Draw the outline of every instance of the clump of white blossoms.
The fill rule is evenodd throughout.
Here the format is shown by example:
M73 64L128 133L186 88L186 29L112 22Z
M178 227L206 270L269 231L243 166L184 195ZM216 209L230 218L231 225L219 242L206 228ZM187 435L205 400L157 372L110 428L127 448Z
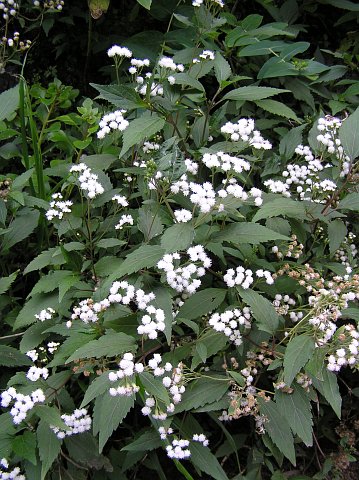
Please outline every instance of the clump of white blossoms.
M193 58L192 63L194 64L199 63L202 61L210 60L214 60L215 58L215 54L213 51L209 50L203 50L201 54L197 57L199 58Z
M162 426L158 428L158 433L159 431L160 437L163 441L164 440L168 437L166 436L173 434L173 429L170 427L166 429L166 428Z
M359 332L353 325L349 324L341 328L341 331L338 336L340 340L340 347L327 357L328 364L327 365L327 369L331 371L338 372L342 369L341 368L348 365L352 368L359 366Z
M352 166L350 159L345 153L340 141L339 134L339 130L343 123L343 121L336 117L327 116L319 119L318 122L317 129L321 132L317 137L317 141L324 146L328 153L335 154L336 157L340 164L341 168L340 176L343 177L347 175L350 171Z
M171 445L166 446L166 451L169 458L179 459L180 460L188 458L192 455L190 451L187 447L189 446L189 441L184 439L174 439L171 444Z
M261 269L258 269L255 273L258 278L264 278L266 283L270 285L274 284L275 279L269 271Z
M221 127L221 133L228 135L231 140L235 142L241 140L249 143L249 145L256 149L261 149L268 150L272 148L271 143L263 138L258 130L255 130L255 124L253 119L241 118L236 123L228 122Z
M223 0L209 0L209 3L215 4L221 7L222 8L224 7L224 3ZM192 6L196 7L200 7L203 4L204 0L193 0L192 2Z
M134 75L140 73L144 67L148 67L150 64L150 63L149 59L142 59L144 60L132 58L130 62L131 64L131 66L128 70L131 75Z
M226 283L228 287L233 287L239 285L244 289L248 289L253 282L253 271L249 269L245 269L243 266L238 266L235 270L231 268L227 270L225 275L223 277L224 282Z
M249 307L244 307L243 310L237 309L231 310L227 310L221 314L215 313L210 317L208 323L215 331L220 332L227 336L231 342L232 342L237 346L241 345L243 341L242 336L240 329L247 330L251 328L251 313Z
M10 411L10 413L13 418L13 423L17 425L21 423L26 418L27 412L33 408L36 403L41 403L45 401L45 396L42 390L38 389L34 391L29 395L25 395L17 392L14 387L10 387L1 394L1 406L7 408L13 401L13 406Z
M67 414L61 415L61 418L64 422L68 429L64 430L54 426L49 426L59 439L63 439L67 436L70 436L88 431L91 429L92 420L88 413L87 409L83 408L81 409L76 409L71 415Z
M36 381L40 379L42 377L43 379L47 379L49 375L49 370L45 367L41 368L39 367L33 366L31 367L30 367L26 375L27 378L31 381Z
M92 173L90 168L84 163L81 163L77 165L73 165L70 169L70 173L78 174L78 181L80 185L80 189L86 193L89 199L92 199L99 195L104 194L104 189L102 185L97 181L98 176Z
M50 221L57 217L61 220L65 213L71 213L71 208L70 208L73 204L73 202L69 200L63 200L63 197L61 193L56 193L52 195L52 200L50 203L50 207L45 214L46 218Z
M189 210L183 209L179 209L181 210L176 210L174 213L175 218L177 223L185 223L189 222L192 218L192 214Z
M19 467L14 467L11 471L9 468L9 464L6 458L2 458L0 461L0 480L26 480L26 479L25 475L21 474L20 469Z
M198 172L199 165L198 163L193 161L190 159L185 159L185 164L187 172L192 173L190 174L196 175Z
M125 196L117 195L116 195L111 199L114 201L120 206L125 207L129 205L127 200Z
M15 17L18 12L19 6L19 4L13 0L1 0L0 3L0 12L2 12L2 16L4 20L8 20L11 16Z
M214 154L209 153L205 153L202 158L202 162L210 169L214 168L219 170L223 172L233 171L237 173L241 173L244 171L249 171L251 167L249 162L243 159L237 157L231 156L228 154L220 151Z
M119 222L115 227L116 230L122 230L126 224L131 226L134 224L134 220L131 214L124 214L120 217Z
M173 72L183 72L185 67L181 64L176 64L173 60L172 58L164 56L158 62L158 66L163 69L172 71Z
M355 242L356 236L353 232L349 232L347 236L344 239L339 248L335 253L335 259L340 262L346 267L354 266L357 262L355 262L358 251L357 247L354 242Z
M207 435L201 434L194 434L192 438L193 441L197 442L202 443L203 446L207 447L209 445L209 441L206 436Z
M122 109L121 110L117 110L108 114L104 115L99 123L100 130L97 133L97 138L102 139L108 134L112 131L118 131L122 132L128 127L129 123L123 116L126 112L126 110Z
M157 268L164 271L166 275L166 280L168 284L178 292L192 294L200 287L201 283L199 278L205 275L205 269L210 267L212 262L205 252L203 246L197 245L188 249L186 253L189 256L190 262L182 266L178 265L181 260L181 256L177 251L171 254L167 254L157 263Z
M137 329L138 334L147 336L150 339L154 339L158 337L158 332L163 332L165 329L165 322L164 324L165 317L163 309L157 309L152 305L150 305L145 308L145 313L141 319L141 325Z
M110 58L119 57L131 58L132 56L132 51L130 50L126 47L122 47L118 45L113 45L112 47L108 49L107 54Z
M144 369L144 365L141 363L134 363L134 357L132 353L129 352L124 354L121 360L118 365L120 369L116 372L109 372L108 377L111 382L116 382L121 381L119 385L116 388L112 387L109 390L109 394L112 396L131 396L139 391L139 386L136 385L134 375L136 373L141 373Z
M188 182L187 175L185 174L180 177L180 179L172 184L170 188L172 193L176 194L180 192L185 196L189 196L190 200L193 204L193 205L198 206L201 213L206 213L210 212L212 208L214 208L216 201L216 193L211 183L209 182L205 182L202 184L198 184L194 182Z
M55 310L53 308L49 307L48 307L45 309L41 310L39 314L35 314L35 318L43 322L46 320L52 319L54 314L55 314Z

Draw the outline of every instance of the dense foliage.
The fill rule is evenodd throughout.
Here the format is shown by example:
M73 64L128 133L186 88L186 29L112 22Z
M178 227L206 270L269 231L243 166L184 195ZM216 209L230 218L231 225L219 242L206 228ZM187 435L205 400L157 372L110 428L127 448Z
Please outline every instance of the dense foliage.
M86 13L79 3L0 0L3 34L0 62L6 88L0 95L0 245L1 363L0 478L35 479L141 479L151 473L160 478L260 480L357 478L356 459L359 433L357 376L359 335L358 213L359 101L356 32L359 8L351 1L226 2L218 0L124 2L123 12L115 0L90 0ZM56 67L46 55L41 69L39 59L45 41L56 49ZM79 20L88 28L75 40L65 32ZM83 65L82 74L72 81L67 77L69 63ZM336 36L320 38L313 25L321 25L325 34L337 26Z

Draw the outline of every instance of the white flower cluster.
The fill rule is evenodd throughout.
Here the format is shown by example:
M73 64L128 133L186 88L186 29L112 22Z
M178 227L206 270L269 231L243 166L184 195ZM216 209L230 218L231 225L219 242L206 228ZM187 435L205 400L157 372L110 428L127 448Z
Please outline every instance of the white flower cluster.
M211 261L205 252L203 246L198 245L190 248L186 252L190 259L190 262L186 265L176 267L174 263L181 260L181 256L177 251L171 254L167 254L157 263L157 268L164 271L166 275L166 280L168 284L178 292L184 292L192 295L200 286L202 282L198 279L205 275L205 268L209 268L211 265ZM197 266L195 262L200 262L201 266Z
M50 307L46 307L48 308L42 310L39 314L35 314L35 318L43 322L52 318L55 313L55 310Z
M146 141L145 141L143 145L142 149L144 153L151 153L159 150L160 149L160 145L157 143Z
M358 251L357 247L354 242L355 242L356 236L353 232L349 232L342 243L339 249L335 252L335 256L336 260L341 262L345 267L350 267L352 262L354 261L357 255Z
M90 168L84 163L82 163L73 166L69 169L71 173L79 173L78 180L80 184L80 189L87 193L88 198L92 199L99 195L104 193L104 189L102 185L98 181L97 183L98 176L92 173Z
M110 372L108 376L111 383L112 382L117 382L120 380L124 380L125 384L122 383L116 387L118 388L111 387L108 393L112 396L131 396L139 391L139 386L137 386L132 376L136 373L141 373L144 369L144 365L141 363L134 363L134 357L132 353L125 353L123 357L119 363L119 370L116 372Z
M215 206L216 200L216 193L213 188L212 184L210 182L206 182L202 184L198 184L194 182L188 182L186 173L180 177L180 180L176 182L171 185L171 192L175 194L181 192L185 196L190 196L190 200L194 205L199 207L200 212L204 213L208 213Z
M290 307L296 305L296 301L288 295L276 294L274 299L272 303L275 309L279 315L287 315L289 312L290 319L295 322L299 321L303 316L303 312L290 311Z
M207 447L209 445L209 441L206 436L207 435L201 434L194 434L192 440L196 442L202 443L203 446Z
M26 476L20 473L20 468L18 467L13 468L13 470L9 471L9 464L7 460L8 459L2 458L0 461L0 480L26 480ZM2 470L5 469L6 471Z
M223 278L224 282L226 283L228 287L233 287L239 285L244 289L248 289L253 282L253 273L251 269L246 269L242 266L238 266L235 270L231 268L227 270Z
M189 210L183 209L179 209L181 210L176 210L174 213L175 218L177 223L185 223L189 222L192 218L192 214Z
M87 324L90 323L96 323L98 320L97 309L95 311L95 305L91 299L85 299L80 302L78 306L74 307L73 312L71 316L72 321L78 319L82 321ZM71 325L71 321L70 323L69 327Z
M261 269L258 269L255 273L258 278L264 278L266 283L269 285L275 284L274 283L275 280L272 275L269 271Z
M189 441L184 439L174 439L170 445L166 446L167 456L170 458L178 459L180 460L188 458L192 455L190 451L187 447L189 446Z
M51 9L55 9L59 11L62 11L64 4L65 4L63 0L44 0L42 6L39 0L33 0L33 4L36 8L37 7L43 6L43 8Z
M237 179L233 178L223 179L222 181L223 187L217 193L219 198L225 198L229 195L244 201L248 200L249 196L254 197L254 205L258 206L262 205L263 201L262 196L262 192L259 188L252 187L250 191L246 192L242 186L238 184Z
M176 64L173 60L172 58L164 56L158 62L158 66L164 69L169 70L173 72L183 72L185 67L181 64Z
M42 346L38 347L38 350L35 349L27 351L26 354L33 362L39 361L43 363L48 361L46 355L46 351L51 354L52 354L57 350L61 343L57 342L49 342L47 345L47 350L46 348ZM41 355L41 358L38 357Z
M185 164L187 172L191 173L191 174L195 175L198 173L198 169L199 167L198 163L193 161L190 159L185 159Z
M154 339L158 337L158 332L163 332L165 329L165 322L164 324L165 317L163 309L157 309L152 305L150 305L145 308L146 313L142 316L141 320L141 324L137 329L138 334L147 336L150 339Z
M107 53L110 58L115 57L120 57L131 58L132 56L132 51L130 50L126 47L122 47L117 45L113 45L110 49L108 49Z
M111 198L113 199L111 200L116 201L119 206L125 207L129 205L127 200L125 196L117 195Z
M237 309L231 310L227 310L221 314L215 313L210 317L208 323L215 331L224 333L229 339L232 342L237 346L242 345L242 335L240 329L247 330L251 328L251 313L249 308L245 307L243 310Z
M220 151L214 154L209 153L205 153L202 158L202 162L209 168L215 168L225 172L232 170L238 173L242 173L244 169L244 171L249 171L251 167L249 162L243 159L237 157L231 156L228 154Z
M121 110L117 110L108 114L104 115L99 123L100 130L97 133L97 138L102 139L108 134L112 131L124 131L128 127L129 123L123 116L124 113L126 113L126 110L122 109Z
M50 426L50 427L59 439L63 439L67 436L71 436L77 434L85 432L91 429L92 419L88 414L87 409L84 408L80 409L76 409L71 415L67 414L60 415L62 420L68 428L67 430L62 430L54 426Z
M341 347L328 357L328 363L327 367L329 371L339 372L343 366L347 366L348 365L352 367L359 367L359 357L358 352L359 340L359 332L353 325L349 324L344 326L345 332L347 332L347 335L344 334L343 337L349 336L349 340L348 344Z
M71 213L71 208L70 208L73 204L73 202L68 200L64 201L61 193L56 193L52 195L52 200L50 203L50 209L47 210L45 214L46 218L50 221L56 217L62 220L64 213Z
M128 214L124 214L120 217L119 222L115 227L116 230L122 230L125 225L133 225L134 223L134 221L132 215Z
M271 143L263 138L258 130L255 130L254 120L249 118L240 118L236 123L228 122L221 127L221 132L230 136L230 139L235 142L241 140L250 144L253 148L258 149L270 150L272 147Z
M192 0L192 6L196 7L200 7L203 4L204 0ZM224 7L224 3L223 0L210 0L210 2L215 4L218 5L223 8Z
M9 406L11 402L14 402L13 406L10 411L10 413L13 418L13 424L19 424L26 418L27 412L33 408L36 403L41 403L45 401L45 396L42 390L38 389L34 391L29 395L25 395L17 392L14 387L10 387L1 394L1 406L5 408Z
M4 20L8 20L11 16L16 16L19 6L19 4L13 0L1 0L0 3L0 12L2 12L2 16Z
M150 64L150 63L149 59L142 59L144 60L136 59L131 59L131 68L130 66L128 72L132 75L139 73L144 67L148 67Z
M209 50L203 50L201 54L200 53L199 58L194 58L192 61L193 64L199 63L204 60L214 60L215 58L215 54L213 51Z
M126 281L117 281L112 284L110 290L110 294L107 300L111 303L121 303L124 305L128 305L131 301L135 302L140 310L144 310L151 301L155 299L155 296L153 292L148 293L150 294L145 294L142 289L137 289Z
M49 375L49 372L47 368L46 367L40 368L35 366L31 366L33 367L30 367L26 375L27 378L31 381L36 381L40 379L40 377L47 379Z
M173 429L169 427L169 428L166 429L166 428L162 426L158 428L158 433L159 431L160 437L163 441L164 440L168 437L166 436L173 434Z

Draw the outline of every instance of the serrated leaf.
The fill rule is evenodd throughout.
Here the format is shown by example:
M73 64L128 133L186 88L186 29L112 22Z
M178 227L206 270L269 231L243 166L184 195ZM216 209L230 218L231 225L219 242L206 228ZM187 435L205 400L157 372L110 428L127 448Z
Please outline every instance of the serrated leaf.
M188 320L196 319L212 311L218 307L223 301L226 295L226 289L209 288L195 293L195 294L190 296L184 303L180 309L178 313L178 318L184 318Z
M19 85L4 91L0 95L0 121L4 120L11 115L16 111L19 105Z
M190 383L190 385L186 387L186 390L182 396L181 402L175 407L175 413L179 413L183 411L189 411L195 408L201 407L207 404L216 402L222 398L228 390L229 386L229 381L226 381L225 376L218 379L212 379L208 378L201 378Z
M250 45L248 45L238 51L238 57L257 56L267 55L273 52L280 52L287 44L279 39L279 41L273 40L262 40Z
M25 459L29 461L35 465L37 464L36 451L37 442L36 441L36 437L35 433L29 431L25 431L22 435L17 435L12 442L12 446L14 453L20 457Z
M320 392L331 406L338 417L341 418L341 414L342 400L339 389L336 375L332 372L330 372L327 368L323 368L323 381L319 381L316 377L312 377L313 384L316 389Z
M245 86L246 87L241 87L233 90L229 92L224 96L222 100L232 100L253 101L260 100L277 95L281 93L289 92L288 90L269 87Z
M339 138L346 154L352 161L359 156L359 107L344 121L339 129Z
M273 57L266 61L258 73L257 76L258 79L272 78L276 78L286 76L298 76L298 71L292 63L286 61L282 58L278 57Z
M105 248L103 249L110 248L124 245L126 243L122 240L120 240L116 238L105 238L96 242L96 247L99 248Z
M293 110L289 107L281 102L276 101L271 99L263 99L265 100L255 101L256 105L264 110L276 115L287 118L288 119L292 119L299 123L301 123L300 119L297 116Z
M228 79L232 73L231 67L228 61L218 52L215 53L214 66L214 70L216 78L219 84L220 84Z
M9 231L3 236L2 245L2 250L7 250L26 238L32 233L37 226L40 214L38 210L32 210L28 208L24 208L15 218L9 225Z
M273 334L278 327L280 318L274 307L271 302L258 293L250 289L244 289L238 286L237 289L244 302L249 305L252 311L253 315L257 322L259 330Z
M61 279L59 283L59 292L58 296L59 300L60 305L65 295L74 285L80 281L80 275L75 273L70 274L72 275L68 275Z
M338 249L345 238L347 233L347 229L345 224L342 220L338 219L333 219L328 225L328 233L330 253L333 255L336 250Z
M153 238L161 234L163 230L163 225L159 216L157 213L146 205L139 209L138 214L138 229L142 232L144 236L145 242L149 242Z
M274 200L269 202L268 202L261 206L253 218L253 222L257 222L260 220L278 216L285 216L291 218L302 219L306 219L306 212L303 203L287 198L278 198Z
M229 480L225 472L215 456L211 452L209 448L195 442L191 442L190 446L191 456L191 460L194 465L202 471L209 475L211 479L220 480Z
M315 344L314 339L310 336L302 334L289 341L285 352L283 366L284 364L284 381L286 385L290 386L293 380L296 375L305 365L311 357L313 353L315 348Z
M41 421L42 422L46 423L48 427L53 426L57 427L63 430L69 430L69 429L64 422L61 417L59 410L55 407L51 407L47 405L35 405L31 411L31 414L36 414Z
M149 116L144 115L136 119L131 121L129 125L123 133L123 144L120 156L121 157L133 146L139 144L144 140L148 139L151 137L164 127L165 123L165 119L162 118L155 114Z
M79 276L75 274L69 270L54 270L56 271L51 271L46 275L42 276L40 279L35 285L31 291L28 296L32 297L36 294L44 293L48 293L58 289L61 282L65 280L66 278L70 278L75 277L76 279L75 284L79 280Z
M9 276L0 278L0 295L6 292L10 287L16 278L18 274L18 271L15 272L14 272Z
M32 260L27 266L24 271L24 274L26 274L36 270L40 270L45 267L49 265L58 265L62 264L66 262L61 252L58 248L51 248L48 250L44 251Z
M343 209L346 210L359 211L359 193L351 193L347 195L339 202L338 208L339 210Z
M35 314L38 314L42 310L49 307L56 309L58 306L58 295L56 294L47 295L43 294L37 294L28 300L24 306L20 311L15 321L14 326L14 330L30 325L38 321L35 317Z
M279 146L279 153L287 160L291 159L294 153L297 146L302 143L303 133L304 128L305 129L306 125L301 125L290 129L286 134L282 136Z
M138 3L148 10L150 10L152 2L152 0L137 0Z
M25 353L34 348L38 346L45 338L49 336L48 332L44 333L46 329L55 324L55 319L51 319L36 323L28 328L22 337L20 343L20 352Z
M175 78L175 84L178 84L184 86L189 86L201 91L204 91L204 88L202 84L195 78L186 73L176 73L172 76Z
M37 440L40 459L42 463L41 470L41 480L44 480L54 461L60 453L61 447L61 442L56 436L45 421L41 420L37 428Z
M96 398L93 416L93 427L94 435L99 434L99 452L101 453L106 443L109 438L129 412L134 407L134 396L120 396L112 397L107 393Z
M264 242L275 240L289 240L289 237L283 235L258 224L254 223L239 222L227 226L219 232L212 234L211 241L216 242L221 242L225 241L237 244L246 243L254 245Z
M188 223L179 223L167 228L161 238L161 246L165 249L166 253L171 253L177 251L185 250L190 247L193 241L195 232L193 226Z
M118 107L126 109L142 108L146 106L145 102L142 99L138 93L132 88L128 86L124 85L102 85L90 83L91 86L96 89L99 93L99 98L105 99L112 104Z
M165 253L165 250L159 246L155 245L142 245L127 256L118 269L115 269L109 278L110 280L114 279L118 279L126 275L129 275L140 270L144 268L153 267L162 258Z
M228 338L222 333L216 332L212 330L207 332L196 341L196 347L193 356L192 360L191 369L195 369L201 362L205 363L204 356L204 351L206 354L206 358L208 358L215 354L219 351L223 349L227 343ZM202 345L206 348L204 349L200 346Z
M285 393L279 390L276 391L275 399L279 409L286 419L293 433L294 434L300 437L306 446L313 446L312 426L313 424L311 407L309 395L304 390L301 386L296 386L292 394Z
M279 449L291 462L294 466L296 463L294 446L294 442L290 427L276 403L272 401L267 402L259 398L258 402L260 407L260 413L266 416L268 420L265 424L265 428L268 434L274 443Z
M168 393L166 389L163 385L161 381L148 372L143 372L138 375L143 386L148 393L161 400L167 405L169 405L170 401Z
M0 365L8 367L25 366L31 366L32 362L29 357L21 353L15 348L5 345L0 345Z
M134 351L136 347L134 338L121 332L109 332L96 340L93 340L78 349L66 360L66 364L70 363L79 359L88 358L96 358L116 356L129 351Z
M81 408L85 407L89 403L95 398L109 390L111 383L108 376L110 372L106 371L98 377L95 378L88 387L86 391L80 407Z
M144 452L153 450L162 446L163 442L160 437L158 433L152 430L151 431L147 431L141 435L135 440L121 449L123 451L140 451Z

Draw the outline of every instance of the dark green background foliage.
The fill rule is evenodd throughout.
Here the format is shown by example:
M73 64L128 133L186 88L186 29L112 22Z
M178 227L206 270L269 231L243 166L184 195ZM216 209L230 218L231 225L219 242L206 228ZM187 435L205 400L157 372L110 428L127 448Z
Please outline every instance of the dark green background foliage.
M357 460L359 441L357 353L355 364L330 372L330 358L347 345L359 319L358 294L359 129L359 5L349 0L226 1L223 8L208 0L200 8L182 0L66 0L62 10L35 8L31 2L21 2L19 16L0 24L3 36L19 30L21 38L33 41L26 53L2 45L0 56L0 338L1 392L13 387L24 396L41 387L47 400L28 411L25 421L16 426L4 401L0 416L0 454L32 480L141 480L151 475L158 479L275 480L337 480L358 478ZM143 313L134 300L104 307L94 323L73 319L71 329L65 326L81 300L91 306L108 297L112 283L120 279L157 297L150 302L164 313L164 327L154 339L137 332ZM159 261L166 255L181 252L182 266L188 248L201 244L211 261L196 292L182 296L169 283ZM161 412L169 405L169 393L147 364L156 352L175 367L181 364L185 394L164 422L141 413L147 395L154 397ZM106 51L115 44L131 49L134 58L149 59L154 82L163 86L163 94L151 95L151 84L141 93L129 70L127 57L116 66ZM298 145L308 146L321 167L307 177L318 183L302 193L290 184L288 197L270 187L272 181L285 182L292 165L310 165L297 150ZM129 396L110 396L109 372L114 372L126 351L146 367L132 378L139 391ZM213 313L250 308L250 326L241 328L240 346L212 327ZM193 434L206 433L208 448L191 440L189 460L173 460L166 455L166 444L157 432L159 426L171 427L179 438L192 440ZM189 182L206 183L216 192L216 204L206 211L187 196L170 188L186 174ZM93 420L90 431L60 440L49 427L65 428L62 416L84 406ZM248 117L273 148L258 148L245 138L235 142L220 127ZM70 167L83 164L94 173L105 191L91 199ZM205 157L219 152L241 158L249 169L238 170L206 165ZM127 128L101 136L99 124L105 114L121 109ZM338 142L331 152L318 139L318 126L338 116L341 125L332 135ZM253 271L253 284L232 286L223 278L228 270L240 266ZM46 216L54 193L73 203L62 219ZM34 363L25 353L37 349L36 367L48 367L50 377L32 382L25 375ZM336 333L326 342L312 321L321 315L335 322ZM156 64L162 56L171 57L184 71L163 70ZM248 196L217 195L234 180ZM186 224L175 220L181 208L190 211L192 218ZM50 306L56 312L43 322L34 316ZM197 175L185 169L188 158L200 164ZM214 58L192 63L205 50L214 51ZM122 214L131 215L132 223L116 229ZM115 205L114 195L126 197L127 206ZM48 351L48 342L59 343L55 352ZM274 283L265 279L260 270L274 276ZM331 191L323 188L326 181L334 182ZM223 411L235 419L222 422ZM158 146L148 153L146 141ZM285 295L295 304L283 304Z

